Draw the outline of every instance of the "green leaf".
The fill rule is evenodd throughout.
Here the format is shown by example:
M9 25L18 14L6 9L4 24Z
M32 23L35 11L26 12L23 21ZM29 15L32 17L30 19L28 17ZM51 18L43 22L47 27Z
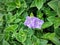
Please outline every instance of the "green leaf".
M52 26L53 23L49 22L44 22L43 26L42 24L42 29L48 28L48 27Z
M5 31L8 32L12 32L16 31L16 30L18 26L17 24L13 25L10 25L5 28Z
M51 44L46 44L49 45L53 45Z
M15 0L16 7L19 8L21 7L21 3L20 0Z
M32 41L33 43L31 44L36 45L40 45L40 41L34 34L32 37Z
M3 21L3 14L0 13L0 22Z
M16 7L15 3L14 2L11 2L6 4L7 6L7 11L11 11L15 9Z
M35 6L35 1L32 2L30 7L35 7L36 5Z
M30 7L37 7L39 11L43 6L43 2L44 4L45 0L34 0L31 5Z
M56 34L56 35L60 37L60 28L58 28L54 30Z
M31 37L34 33L35 32L31 29L28 29L27 31L26 29L28 37Z
M42 8L44 1L42 0L34 0L35 2L36 7L40 10Z
M34 17L34 15L31 11L30 16L30 17Z
M18 23L22 20L18 18L18 19L15 20L14 23Z
M43 38L48 39L49 39L49 40L54 38L55 37L55 33L47 33L43 35Z
M43 17L43 13L41 11L37 11L37 17L41 19Z
M8 41L10 37L10 33L9 32L5 32L4 35L4 39Z
M3 40L3 45L11 45L5 40Z
M27 38L27 34L25 33L23 29L20 29L19 33L15 34L17 35L15 36L18 41L23 43L26 39Z
M25 42L22 44L27 45L32 45L32 42L30 38L27 38Z
M21 1L23 2L22 5L23 8L27 8L27 4L26 4L25 0Z
M58 1L58 6L60 9L60 1Z
M40 39L40 45L47 45L48 41L43 39Z
M25 11L25 8L19 8L18 12L16 12L20 15L19 16Z
M51 16L47 18L48 21L54 24L54 27L55 29L59 27L60 25L60 18L58 17Z
M56 16L56 12L52 11L51 10L49 7L42 7L41 11L42 9L43 11L47 17L52 16Z
M59 6L60 2L59 0L58 2L58 6L57 13L60 18L60 4Z
M59 45L60 43L59 39L56 37L55 38L55 33L46 33L48 34L44 34L43 37L44 38L52 41L54 44Z
M0 34L0 42L3 38L3 34Z
M21 35L17 34L16 37L17 41L18 41L23 43L26 39L26 34L24 37L21 33Z
M17 8L22 8L20 7L24 8L27 8L27 4L26 4L25 0L15 0L15 3Z
M48 21L52 23L54 23L56 19L56 18L57 17L51 16L47 18Z
M25 20L28 15L27 11L24 11L24 12L21 17L23 17L22 20L23 18L25 22Z
M2 2L6 4L14 1L15 0L0 0L0 2Z
M42 39L40 39L33 35L32 39L33 45L47 45L47 42L49 41Z
M54 27L55 29L59 27L60 25L60 17L56 18L56 19L54 23Z
M48 4L56 13L57 11L57 13L60 18L60 5L59 7L60 1L58 0L54 0L48 3Z
M3 27L3 14L0 13L0 29ZM2 30L0 30L0 31L1 31Z
M5 14L5 17L7 24L12 23L14 23L12 22L16 19L16 15L13 16L11 12L8 12L8 14Z
M54 1L50 1L48 4L53 10L57 11L57 10L58 6L57 8L58 4L58 1L54 0L56 1L52 0Z
M55 38L51 39L52 42L57 45L60 45L60 42L58 38L54 37Z

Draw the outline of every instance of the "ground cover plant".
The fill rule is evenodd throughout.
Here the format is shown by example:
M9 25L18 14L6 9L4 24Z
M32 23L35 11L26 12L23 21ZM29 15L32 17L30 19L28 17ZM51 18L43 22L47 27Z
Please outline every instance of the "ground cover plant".
M60 0L0 0L0 45L60 45Z

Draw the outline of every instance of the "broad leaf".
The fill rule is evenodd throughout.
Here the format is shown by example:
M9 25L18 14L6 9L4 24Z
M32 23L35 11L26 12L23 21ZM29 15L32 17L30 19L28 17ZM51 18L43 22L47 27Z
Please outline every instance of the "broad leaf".
M42 0L34 0L35 2L36 7L40 10L42 8L44 1Z
M42 24L42 29L48 28L48 27L52 26L53 23L49 22L44 22L43 26Z
M57 8L58 4L58 1L50 1L48 4L53 10L57 11L57 10L58 6Z
M50 40L54 43L54 44L59 45L60 43L59 39L56 37L55 38L55 33L46 33L48 34L44 34L43 38Z
M54 27L55 29L59 27L60 25L60 18L58 17L51 16L47 18L48 21L54 24Z
M56 11L54 12L58 12L57 13L60 18L60 5L59 7L60 1L58 0L54 0L48 3L48 5L54 10Z
M41 8L42 8L45 1L43 0L34 0L31 5L30 7L37 7L39 11Z

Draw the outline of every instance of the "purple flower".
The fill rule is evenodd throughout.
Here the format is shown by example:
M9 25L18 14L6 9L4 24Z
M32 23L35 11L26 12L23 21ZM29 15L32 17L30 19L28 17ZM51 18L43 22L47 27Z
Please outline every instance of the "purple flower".
M35 17L31 17L27 16L25 21L24 24L25 25L29 27L30 28L40 28L41 30L41 27L44 22L44 21L39 19Z

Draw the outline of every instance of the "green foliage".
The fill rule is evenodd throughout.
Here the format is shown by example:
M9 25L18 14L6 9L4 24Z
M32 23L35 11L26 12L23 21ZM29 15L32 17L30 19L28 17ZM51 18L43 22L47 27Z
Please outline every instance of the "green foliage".
M11 45L5 40L3 40L3 45Z
M42 29L47 28L53 25L52 24L51 22L46 22L42 25Z
M44 34L43 37L44 38L52 41L55 45L59 45L60 43L58 42L60 42L56 36L55 38L55 33L46 33L48 34Z
M12 32L16 31L16 30L18 26L17 24L13 25L10 25L5 28L5 31L8 32Z
M44 3L44 0L34 0L31 5L31 7L35 7L35 5L38 9L39 11L41 9Z
M0 45L55 45L53 44L57 45L60 45L60 0L0 0ZM42 29L33 29L28 27L24 25L24 21L25 21L27 16L34 16L44 21L44 23L41 28Z
M38 9L40 10L42 8L43 4L43 0L35 0L35 4Z
M56 11L59 17L60 17L60 13L59 15L60 11L59 3L60 1L58 0L54 0L56 1L52 1L47 4L52 8L52 9Z

